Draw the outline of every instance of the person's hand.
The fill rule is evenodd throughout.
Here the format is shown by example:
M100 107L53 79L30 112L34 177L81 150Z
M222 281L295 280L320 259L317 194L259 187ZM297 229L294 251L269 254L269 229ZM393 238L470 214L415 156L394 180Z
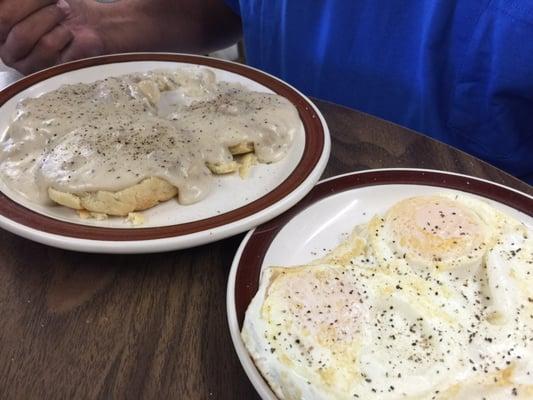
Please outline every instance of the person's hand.
M225 47L235 42L241 35L241 19L221 0L133 0L104 3L91 0L0 0L0 58L8 65L24 73L28 73L64 62L103 54L142 51L176 51L194 53L204 53Z
M5 64L24 73L28 73L51 66L58 63L100 54L104 52L103 42L95 29L94 18L83 0L3 0L0 4L0 56Z

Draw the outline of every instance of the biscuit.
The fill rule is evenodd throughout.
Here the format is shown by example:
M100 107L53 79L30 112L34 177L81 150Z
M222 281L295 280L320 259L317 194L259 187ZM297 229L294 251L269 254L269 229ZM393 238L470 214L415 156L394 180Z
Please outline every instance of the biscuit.
M89 212L117 216L128 216L131 212L145 210L174 197L178 194L178 189L165 180L155 177L150 177L133 186L116 192L104 191L73 193L63 192L53 188L48 189L49 198L56 203L75 210L85 210ZM207 163L207 167L215 174L222 175L238 171L242 179L247 178L252 165L256 164L256 157L252 152L254 148L252 143L244 143L229 147L230 152L236 156L236 160L222 164Z
M86 210L95 213L103 213L108 215L121 216L126 216L131 212L143 210L150 208L161 202L171 199L177 195L178 189L166 181L156 177L150 177L131 187L116 192L104 191L74 193L65 193L52 188L48 188L48 193L51 200L63 206L79 210Z

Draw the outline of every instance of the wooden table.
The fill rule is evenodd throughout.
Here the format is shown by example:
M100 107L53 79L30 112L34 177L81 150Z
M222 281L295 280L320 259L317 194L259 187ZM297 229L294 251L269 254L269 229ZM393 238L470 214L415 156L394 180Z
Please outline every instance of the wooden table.
M122 398L185 399L256 399L257 395L241 367L232 346L227 326L225 301L227 277L233 256L243 235L189 250L153 255L94 255L64 251L31 242L0 230L0 399ZM387 167L414 167L439 169L469 174L498 182L532 194L532 187L464 153L400 127L355 111L324 102L316 101L329 125L332 136L332 154L324 177L356 170Z

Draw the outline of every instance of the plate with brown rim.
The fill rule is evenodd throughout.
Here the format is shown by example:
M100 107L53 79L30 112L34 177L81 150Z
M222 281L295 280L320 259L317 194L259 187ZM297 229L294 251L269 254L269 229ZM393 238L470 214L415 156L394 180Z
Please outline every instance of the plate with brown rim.
M233 343L243 368L262 399L275 400L276 397L254 364L245 347L240 335L246 311L259 286L261 273L267 266L288 266L305 264L322 256L341 242L352 230L354 226L368 222L375 214L382 214L395 203L407 197L444 193L461 193L480 198L527 225L529 229L533 229L533 197L508 187L485 180L459 174L433 170L413 169L378 169L351 173L330 178L318 183L309 194L291 209L248 233L243 240L234 258L228 281L227 294L227 317Z
M286 83L266 73L241 64L200 56L160 53L132 53L91 58L56 66L25 77L0 92L0 132L4 135L15 112L16 105L22 98L35 97L69 83L88 83L108 77L160 69L195 69L207 67L213 71L219 80L239 83L252 90L276 93L289 99L297 109L302 123L288 154L280 162L257 165L248 179L242 180L236 175L217 177L216 188L203 201L190 205L181 205L173 199L144 212L144 223L136 228L122 218L110 218L104 221L82 220L74 211L58 206L43 206L30 202L0 182L0 226L16 234L41 243L71 250L108 253L141 253L166 251L192 247L221 239L250 229L284 212L304 197L318 180L327 163L330 151L329 131L324 119L316 107L308 98Z

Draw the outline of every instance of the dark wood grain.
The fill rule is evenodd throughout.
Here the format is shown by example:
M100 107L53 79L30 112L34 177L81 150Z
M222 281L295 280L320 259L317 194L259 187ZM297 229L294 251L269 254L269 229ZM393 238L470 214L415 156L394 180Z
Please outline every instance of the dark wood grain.
M421 168L434 169L460 173L490 180L520 190L529 194L533 194L533 187L482 161L463 152L423 135L369 115L330 103L319 101L318 104L327 121L331 131L332 139L332 155L324 176L330 176L355 170L382 168Z
M0 230L0 399L120 398L175 399L253 399L257 396L243 371L233 350L226 323L225 294L229 266L242 235L209 245L184 251L153 255L117 256L81 254L54 249L19 238ZM531 187L489 165L447 146L402 128L358 112L323 102L317 102L329 125L333 143L331 160L324 175L328 176L360 169L391 167L414 167L447 170L489 179L532 194Z

